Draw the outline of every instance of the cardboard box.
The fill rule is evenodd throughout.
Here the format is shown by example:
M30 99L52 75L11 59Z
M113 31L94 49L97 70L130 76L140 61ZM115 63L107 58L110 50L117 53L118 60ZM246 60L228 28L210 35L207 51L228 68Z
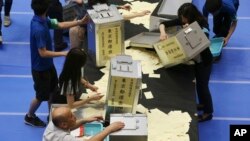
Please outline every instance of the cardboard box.
M114 5L108 6L105 4L101 4L97 5L94 5L93 8L95 9L87 10L87 11L91 19L87 26L88 38L88 52L93 59L97 67L100 67L105 66L106 62L112 57L118 54L122 54L124 51L124 21L122 16Z
M128 55L119 55L117 56L112 58L111 61L109 79L107 91L106 104L107 104L105 108L106 112L105 120L109 120L109 114L112 113L135 113L136 111L136 107L138 103L139 95L141 86L142 76L141 65L140 61L134 60L132 60L132 57Z
M147 141L148 133L147 128L148 130L147 123L147 118L145 114L111 114L110 117L110 123L116 122L117 121L121 121L125 123L125 127L122 129L116 132L110 134L110 141Z
M188 61L192 59L198 55L205 49L210 46L210 42L203 31L200 27L197 22L194 22L187 27L178 32L176 35L158 43L154 44L154 47L162 63L166 68L169 67Z

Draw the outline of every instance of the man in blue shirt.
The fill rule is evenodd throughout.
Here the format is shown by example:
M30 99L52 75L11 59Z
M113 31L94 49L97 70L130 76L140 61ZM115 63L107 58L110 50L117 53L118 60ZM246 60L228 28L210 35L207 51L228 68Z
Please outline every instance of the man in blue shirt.
M224 37L224 47L228 42L229 40L236 28L237 24L237 12L239 5L239 0L206 0L205 4L203 8L203 14L207 19L210 12L213 16L213 32L215 33L215 37Z
M48 101L48 105L50 108L50 99L53 93L57 92L58 88L58 79L56 70L53 61L53 57L64 56L68 55L66 51L62 52L56 52L52 51L52 42L50 33L48 29L63 28L68 28L79 25L85 24L89 19L85 17L81 19L76 21L66 22L59 22L55 19L48 19L46 15L47 15L48 8L50 4L50 0L32 0L31 6L34 11L34 16L31 21L30 30L30 40L31 60L32 76L34 83L34 87L36 94L36 96L31 102L29 110L24 119L26 124L33 126L41 127L45 127L47 125L35 115L36 110L39 108L40 104L44 101Z

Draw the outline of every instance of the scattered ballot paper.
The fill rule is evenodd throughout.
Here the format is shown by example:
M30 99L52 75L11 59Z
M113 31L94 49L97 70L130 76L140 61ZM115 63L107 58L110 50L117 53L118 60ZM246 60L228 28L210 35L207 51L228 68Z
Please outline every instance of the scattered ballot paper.
M146 89L147 88L147 84L143 83L142 84L141 89Z
M160 78L160 74L149 74L149 77L152 78Z
M143 114L147 114L148 110L148 109L143 106L144 105L138 104L136 108L136 111L142 113Z
M148 99L153 99L154 98L152 92L150 91L148 92L144 92L144 94L147 100Z

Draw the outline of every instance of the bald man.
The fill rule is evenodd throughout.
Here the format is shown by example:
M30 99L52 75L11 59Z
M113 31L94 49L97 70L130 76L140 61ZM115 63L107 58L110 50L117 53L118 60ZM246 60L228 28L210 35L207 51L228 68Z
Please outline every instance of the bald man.
M88 122L97 121L103 119L99 116L95 116L90 118L79 120L77 121L75 116L74 115L68 107L61 107L54 109L52 113L52 122L49 123L44 133L43 137L43 141L84 141L82 140L84 139L77 138L71 135L70 136L70 131L77 128L83 124ZM84 140L85 141L103 141L107 135L108 136L111 133L117 131L121 129L125 126L124 123L120 122L114 122L104 129L103 131L87 140Z

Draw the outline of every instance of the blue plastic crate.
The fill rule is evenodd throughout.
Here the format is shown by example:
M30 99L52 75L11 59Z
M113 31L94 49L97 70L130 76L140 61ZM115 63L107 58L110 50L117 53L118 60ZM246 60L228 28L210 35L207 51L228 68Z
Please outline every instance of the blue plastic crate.
M217 57L220 56L222 49L224 41L223 39L225 38L221 37L218 37L220 38L214 38L210 40L211 42L210 46L210 50L213 56L213 57Z
M84 135L91 136L95 135L101 132L102 130L103 132L104 127L103 129L103 124L98 122L94 122L90 123L84 124ZM107 136L104 141L109 141L109 136Z

